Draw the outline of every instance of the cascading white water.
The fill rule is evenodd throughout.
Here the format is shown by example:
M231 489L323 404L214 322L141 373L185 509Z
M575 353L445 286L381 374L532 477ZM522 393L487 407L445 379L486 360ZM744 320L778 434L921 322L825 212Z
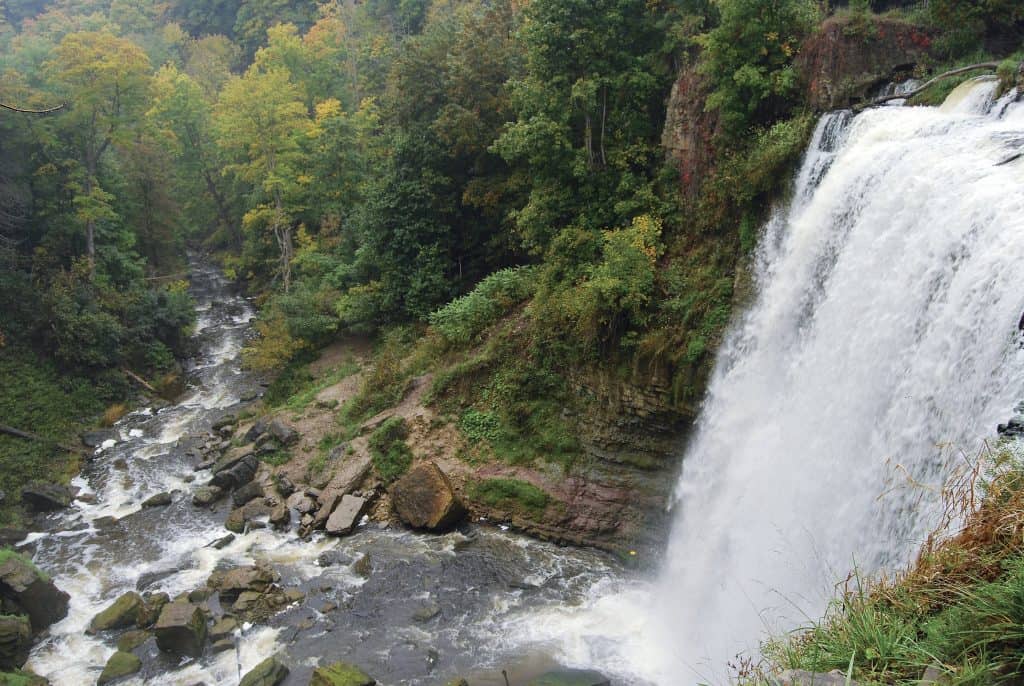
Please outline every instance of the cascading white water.
M776 212L763 231L755 266L759 295L723 344L701 416L684 458L672 535L660 579L645 589L613 587L598 590L587 608L559 610L523 623L522 633L557 646L562 659L661 686L726 682L730 663L740 653L754 657L765 636L793 629L822 614L837 584L854 568L869 573L906 564L938 519L941 486L967 455L974 457L1024 395L1024 352L1017 326L1024 308L1024 160L1005 162L1024 147L1024 108L1013 93L994 103L995 82L979 79L956 90L941 108L882 107L862 113L838 112L823 117L800 170L789 207Z
M788 630L821 613L835 583L855 568L868 572L905 565L937 520L938 492L963 454L975 455L1024 393L1024 359L1017 329L1024 304L1024 172L1020 163L998 164L1024 145L1024 107L992 100L995 83L981 80L960 88L942 108L882 108L852 118L842 113L824 117L801 171L791 209L768 225L758 265L759 298L723 346L698 428L685 457L678 491L679 509L659 595L663 622L671 628L677 674L723 675L726 660L754 649L766 631Z

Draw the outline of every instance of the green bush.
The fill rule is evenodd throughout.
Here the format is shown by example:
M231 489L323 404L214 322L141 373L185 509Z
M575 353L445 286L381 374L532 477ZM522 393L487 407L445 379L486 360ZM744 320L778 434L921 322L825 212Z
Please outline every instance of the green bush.
M467 295L457 298L429 316L429 322L450 344L465 345L477 338L484 330L512 308L533 294L535 287L535 270L532 266L504 269L487 276Z
M368 443L373 462L382 479L388 483L394 481L408 470L413 458L412 453L405 441L408 435L408 428L404 419L400 417L391 417L380 425L370 436Z
M537 514L541 513L546 508L550 498L549 494L532 484L518 479L508 478L491 478L472 485L470 489L470 497L492 507L522 508Z

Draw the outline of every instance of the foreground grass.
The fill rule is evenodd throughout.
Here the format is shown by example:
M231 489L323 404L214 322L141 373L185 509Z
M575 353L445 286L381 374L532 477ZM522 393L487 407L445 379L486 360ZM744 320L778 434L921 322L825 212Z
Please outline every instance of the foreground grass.
M822 672L837 669L845 673L852 666L852 678L860 684L918 684L926 670L944 685L1024 684L1024 465L1020 451L1005 445L947 490L947 521L964 520L964 527L952 537L933 536L922 550L916 563L899 578L868 581L859 579L834 601L825 619L791 635L769 642L762 648L772 671L791 668Z

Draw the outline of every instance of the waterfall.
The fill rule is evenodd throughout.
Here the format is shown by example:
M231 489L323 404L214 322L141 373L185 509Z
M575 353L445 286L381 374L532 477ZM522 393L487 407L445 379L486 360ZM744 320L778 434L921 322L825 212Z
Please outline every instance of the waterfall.
M956 90L941 108L878 108L859 115L832 113L821 120L797 178L792 203L768 222L757 259L758 300L735 326L722 348L699 422L684 458L673 531L661 582L655 593L669 673L722 681L726 663L739 653L756 654L759 638L796 627L822 614L835 586L854 568L866 573L905 566L938 519L941 486L966 456L974 458L1024 393L1024 359L1018 329L1024 302L1024 165L1001 163L1024 147L1024 107L1015 103L1015 94L993 103L995 82L980 79Z

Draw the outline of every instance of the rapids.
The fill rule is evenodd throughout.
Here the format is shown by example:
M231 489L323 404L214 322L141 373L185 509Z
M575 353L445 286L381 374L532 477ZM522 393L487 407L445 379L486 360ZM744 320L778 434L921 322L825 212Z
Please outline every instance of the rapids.
M67 512L49 516L21 547L72 597L69 615L33 650L28 667L58 686L93 684L114 649L114 638L84 634L93 616L128 590L165 591L172 596L202 587L213 569L265 560L281 573L283 587L300 587L308 597L263 624L247 628L237 640L238 650L181 662L159 653L152 640L144 646L143 671L125 684L237 684L240 675L265 658L278 652L293 670L285 684L305 686L316 663L346 660L359 665L383 684L435 685L460 674L472 677L475 685L503 684L499 669L508 668L511 678L526 678L555 665L543 649L506 629L521 624L539 608L584 604L589 596L623 574L613 560L598 552L561 548L487 527L469 526L445 536L425 536L367 523L346 539L315 536L310 542L265 528L252 531L220 550L204 546L228 533L223 527L227 502L213 511L192 506L191 491L209 479L209 472L193 472L193 460L185 455L183 437L206 430L215 420L260 390L258 380L240 368L239 352L248 335L252 309L214 268L194 259L191 283L198 314L196 336L199 352L189 366L189 392L177 403L156 412L142 407L117 423L118 442L90 460L74 484L97 499L94 505L79 501ZM141 509L140 503L152 494L176 490L172 506ZM374 571L365 579L352 572L350 563L369 552ZM423 609L438 613L423 621Z

